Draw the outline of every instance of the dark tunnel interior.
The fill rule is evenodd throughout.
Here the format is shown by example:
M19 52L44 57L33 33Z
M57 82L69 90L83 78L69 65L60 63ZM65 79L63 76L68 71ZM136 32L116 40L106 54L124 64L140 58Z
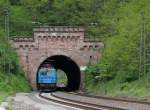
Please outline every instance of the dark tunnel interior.
M61 55L54 55L56 56L52 56L43 61L41 65L40 63L40 65L38 69L39 70L42 64L46 63L51 63L54 67L55 69L59 69L65 72L68 80L67 86L65 87L58 87L57 90L64 91L74 91L78 90L80 86L81 76L80 70L78 66L71 58Z

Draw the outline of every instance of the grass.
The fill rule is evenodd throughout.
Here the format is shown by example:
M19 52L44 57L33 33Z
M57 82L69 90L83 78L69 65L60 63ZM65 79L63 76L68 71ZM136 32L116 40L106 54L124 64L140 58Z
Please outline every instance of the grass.
M100 82L96 84L88 84L86 87L88 92L91 92L89 93L96 95L94 94L99 95L105 96L120 97L124 97L142 99L149 99L150 97L150 79L149 81L148 77L146 77L139 80L136 80L131 82L127 82L121 83L117 81L119 80L115 79L108 82Z
M6 107L6 110L12 110L14 109L10 106Z
M1 92L0 93L0 102L1 102L9 95L7 93Z
M24 77L24 75L18 74L14 75L12 74L8 74L0 73L0 102L4 101L6 97L11 96L9 95L13 95L18 92L26 92L30 91L30 87L28 83Z

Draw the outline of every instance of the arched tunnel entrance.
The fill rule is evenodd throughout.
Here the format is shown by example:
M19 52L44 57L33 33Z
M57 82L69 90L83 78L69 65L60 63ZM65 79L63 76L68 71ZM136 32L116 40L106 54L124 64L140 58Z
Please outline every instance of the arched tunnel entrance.
M45 63L51 63L54 67L55 69L59 69L65 72L65 73L67 77L67 81L68 79L66 87L58 87L57 91L58 90L71 91L75 91L79 89L81 80L81 76L80 69L76 63L70 58L66 56L60 55L55 55L50 57L49 57L41 63L38 69L39 70L41 66ZM38 71L37 72L38 74Z

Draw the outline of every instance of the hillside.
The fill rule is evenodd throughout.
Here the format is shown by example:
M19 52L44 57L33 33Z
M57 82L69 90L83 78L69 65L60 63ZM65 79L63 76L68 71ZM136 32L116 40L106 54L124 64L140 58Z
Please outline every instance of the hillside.
M88 91L103 95L120 96L146 97L150 96L149 90L150 88L150 69L149 62L150 56L149 51L150 47L149 40L149 30L150 24L149 20L150 16L150 0L1 0L0 3L1 11L7 7L9 11L10 23L10 36L31 36L32 32L32 27L39 25L80 25L85 26L87 30L86 37L94 38L96 37L101 39L105 43L105 48L101 51L103 55L102 60L96 65L90 66L86 72L86 86ZM3 31L4 23L4 16L0 16L0 31ZM146 42L140 39L144 37Z
M17 92L25 92L30 90L30 87L27 80L26 80L24 76L24 72L22 70L19 65L17 56L14 50L9 46L7 41L6 40L4 36L5 36L2 28L0 31L0 102L4 100L4 99L10 95L14 95Z
M113 27L115 28L113 32L115 32L114 33L105 39L105 47L103 50L103 57L101 61L97 65L90 67L88 71L87 72L89 73L87 77L87 83L89 91L94 90L97 94L115 96L128 96L144 98L149 97L150 95L148 91L150 90L150 77L149 52L150 47L148 46L150 45L149 40L149 28L150 24L149 20L150 14L149 9L150 11L149 4L150 1L146 0L131 0L129 1L125 0L119 3L115 2L115 0L111 0L105 7L106 15L105 13L101 16L103 16L105 22L112 22Z

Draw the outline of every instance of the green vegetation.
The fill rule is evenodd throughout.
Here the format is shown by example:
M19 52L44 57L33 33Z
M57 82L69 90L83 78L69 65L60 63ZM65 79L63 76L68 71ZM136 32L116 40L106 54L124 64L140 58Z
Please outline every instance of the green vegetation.
M5 37L4 37L5 35L2 27L0 27L0 102L4 100L4 99L10 95L12 95L17 92L29 91L30 89L29 85L24 76L24 72L22 70L19 65L17 56L15 52L10 46L7 41Z
M117 3L117 0L112 0L106 3L108 3L109 4L105 5L103 17L105 22L112 22L112 26L113 24L115 28L115 33L110 36L105 38L105 47L102 52L103 53L103 57L101 61L96 65L89 67L87 71L87 77L86 82L88 91L94 90L97 94L115 96L126 96L141 97L145 98L150 96L149 92L150 88L150 81L149 79L150 75L149 68L150 70L149 61L150 56L149 51L150 47L148 46L150 45L149 40L149 28L150 24L149 20L150 14L149 9L150 11L149 4L150 1L146 0L132 0L128 1L126 0L122 3ZM142 35L143 37L145 33L146 39L145 46L146 55L145 64L145 72L139 68L144 66L142 65L141 67L140 62L140 52L141 50L143 55L143 49L140 48L140 40ZM141 36L141 30L142 32L145 27L145 32L143 32ZM144 21L146 22L144 27L142 25L144 25ZM142 59L143 63L144 59Z
M68 79L67 78L66 73L65 75L64 71L60 70L57 70L57 74L58 80L57 84L59 85L66 86L67 84Z
M2 33L0 36L0 102L6 98L7 96L12 95L17 92L29 91L30 89L29 85L25 78L24 79L24 74L19 65L17 56L14 50L9 46L8 45L5 39L4 40L4 36Z
M26 81L22 73L22 76L21 74L13 75L14 74L10 75L7 73L3 74L5 73L0 73L0 102L4 100L4 99L10 95L13 95L17 92L28 92L30 89L28 82Z
M1 0L0 3L1 11L7 7L8 7L10 15L10 32L11 36L18 35L31 36L32 32L32 27L42 24L45 25L81 25L85 26L87 30L86 37L95 38L95 37L99 38L104 42L105 46L103 50L101 51L103 56L101 61L96 65L90 66L86 72L86 83L88 91L92 91L98 94L102 94L115 96L117 95L134 96L143 97L150 96L149 92L150 86L150 78L149 80L150 72L149 62L150 56L149 52L150 46L149 42L150 20L149 22L150 14L150 10L149 6L150 2L149 0ZM139 54L141 50L140 45L140 39L141 35L142 27L144 20L146 23L145 28L145 32L142 33L146 35L146 44L145 48L146 54L146 65L145 74L143 71L139 72L140 62L140 56ZM4 21L4 16L0 16L0 32L3 33ZM11 58L13 62L16 62L15 57ZM19 63L15 63L19 70L18 64ZM6 48L6 45L1 45L5 48ZM16 53L11 53L14 55ZM7 55L11 56L10 54ZM144 19L141 18L144 17Z

